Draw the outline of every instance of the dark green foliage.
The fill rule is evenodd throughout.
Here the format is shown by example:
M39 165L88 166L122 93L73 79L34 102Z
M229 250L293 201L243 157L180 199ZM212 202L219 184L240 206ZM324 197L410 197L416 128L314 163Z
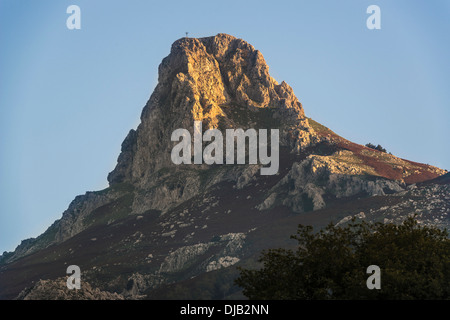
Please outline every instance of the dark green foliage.
M264 263L261 270L249 270L240 268L240 275L235 282L243 288L244 295L251 299L450 299L450 240L447 232L433 227L419 226L416 220L410 217L401 225L377 223L355 223L354 220L345 227L336 227L331 224L317 233L313 233L312 227L299 225L297 235L290 237L298 241L297 251L282 249L274 249L263 252L260 262ZM369 276L366 272L369 265L378 265L381 270L381 289L368 289L366 283Z
M379 144L376 147L375 145L371 143L367 143L365 146L369 148L383 152L387 152L388 151Z

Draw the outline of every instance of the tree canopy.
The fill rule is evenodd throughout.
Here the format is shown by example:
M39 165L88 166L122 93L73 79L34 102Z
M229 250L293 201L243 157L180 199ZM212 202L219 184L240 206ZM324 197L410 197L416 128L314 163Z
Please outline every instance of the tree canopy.
M409 217L401 225L363 222L356 223L354 219L345 226L329 225L315 234L311 226L298 225L297 234L290 237L298 241L297 250L281 249L272 249L263 252L259 260L263 267L259 270L240 269L240 276L235 280L236 284L242 287L244 295L251 299L409 299L450 299L450 240L447 232L434 227L420 226L415 218ZM366 272L369 265L378 265L381 271L381 289L368 289L366 282L371 275Z

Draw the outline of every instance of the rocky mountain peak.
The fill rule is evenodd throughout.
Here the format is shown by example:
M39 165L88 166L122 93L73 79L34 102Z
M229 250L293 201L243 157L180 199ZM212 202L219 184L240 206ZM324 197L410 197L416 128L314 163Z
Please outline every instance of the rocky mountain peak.
M173 43L170 54L163 60L159 67L158 84L142 112L141 123L136 131L131 130L122 145L122 151L118 159L118 164L108 177L110 184L129 182L142 186L148 185L147 181L151 180L150 175L163 168L172 165L170 159L170 149L174 146L170 139L172 131L178 128L184 128L193 132L193 121L203 121L203 128L241 128L274 126L281 127L280 140L282 145L288 146L297 151L308 145L317 138L305 117L303 108L289 85L283 81L280 85L269 74L269 69L261 52L245 41L226 34L219 34L213 37L197 38L182 38Z

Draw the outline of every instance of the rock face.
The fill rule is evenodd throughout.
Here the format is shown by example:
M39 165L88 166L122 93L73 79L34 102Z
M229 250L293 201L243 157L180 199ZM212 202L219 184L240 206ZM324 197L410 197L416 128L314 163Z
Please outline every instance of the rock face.
M25 289L18 295L17 300L124 300L124 297L116 293L113 293L102 291L97 288L92 288L89 283L83 283L83 287L79 289L69 290L66 286L66 279L62 278L59 278L54 280L39 280L34 286Z
M203 121L203 128L233 128L235 123L233 114L237 111L259 113L260 109L269 109L273 111L270 116L283 123L284 129L281 139L282 144L292 146L299 151L316 139L306 118L301 104L295 96L291 87L284 82L278 84L269 74L269 69L261 53L245 41L225 34L220 34L214 37L202 38L184 38L175 42L168 57L164 58L159 68L158 84L142 112L141 123L136 131L132 130L122 144L122 151L115 169L108 175L108 181L112 184L126 182L138 185L143 188L152 186L152 175L162 168L174 166L170 158L170 152L173 145L170 139L172 132L178 128L189 129L192 135L194 120ZM251 123L243 123L246 127L250 127Z
M405 184L400 181L393 181L381 178L367 179L365 175L364 169L371 170L369 166L362 164L358 166L341 161L335 159L336 153L331 156L319 156L315 155L309 156L303 161L299 163L294 163L290 171L273 189L274 192L277 190L283 190L285 186L290 186L289 193L282 199L282 203L290 207L296 212L304 212L307 205L312 202L312 210L317 210L325 207L326 203L323 197L324 195L333 196L337 198L343 198L355 195L362 194L369 196L390 194L404 190ZM268 199L266 199L261 208L267 208L267 201L273 202L274 194L273 192ZM349 151L338 151L338 155L346 154L348 156L353 154Z
M76 197L58 220L36 239L27 239L13 252L0 256L0 299L13 299L20 293L19 299L72 299L217 298L234 297L240 290L233 285L237 265L249 263L255 265L255 258L262 249L289 245L288 239L299 223L321 227L332 221L343 224L353 217L370 221L380 220L397 221L414 212L419 212L423 223L433 223L442 228L450 226L448 215L448 177L426 186L419 183L444 175L447 171L431 166L412 162L350 142L306 116L302 106L289 85L284 82L280 84L269 75L269 69L261 53L245 41L225 34L205 38L185 38L175 41L169 54L160 64L158 84L143 110L138 128L129 132L123 143L116 167L108 176L109 188ZM261 164L229 165L174 165L171 160L171 151L176 142L170 141L174 129L186 129L193 135L194 121L201 121L203 129L278 129L280 136L279 173L269 176L260 175ZM86 292L67 292L64 279L60 278L68 264L80 265Z

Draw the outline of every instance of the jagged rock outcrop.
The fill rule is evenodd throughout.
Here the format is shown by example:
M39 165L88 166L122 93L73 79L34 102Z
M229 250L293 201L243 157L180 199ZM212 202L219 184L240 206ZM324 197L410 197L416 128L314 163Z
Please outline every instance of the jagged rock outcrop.
M301 212L321 209L326 206L326 202L323 197L325 195L341 198L348 197L355 195L361 195L369 196L390 194L404 190L406 184L402 181L394 181L374 175L368 176L366 172L374 169L361 163L360 166L352 165L347 162L336 160L333 156L323 156L311 155L301 162L293 164L289 172L277 185L272 188L270 195L258 208L261 210L268 209L275 202L275 198L283 204L291 208L296 212ZM338 156L344 154L349 155L350 151L338 151ZM281 195L276 195L278 191Z
M60 278L53 280L40 280L35 284L32 287L24 289L15 300L124 300L123 296L119 294L100 290L98 288L94 288L87 282L83 282L80 289L68 289L67 287L65 278Z
M357 214L344 217L336 225L344 224L350 221L354 218L371 221L379 221L385 223L394 223L401 224L406 217L412 216L422 225L426 225L448 230L450 226L450 186L448 182L445 184L437 183L413 184L409 186L404 190L386 196L386 198L391 198L394 202L393 204L381 206L376 208L371 208L366 212L361 212Z
M282 145L287 145L298 151L317 139L306 118L301 104L295 96L291 87L283 81L280 85L269 75L269 69L261 53L245 41L226 34L218 34L217 36L204 38L184 38L176 41L172 46L171 53L164 59L159 67L158 84L142 112L141 122L136 131L130 131L122 146L122 151L115 169L107 176L110 184L128 182L138 185L142 188L150 187L154 184L153 174L164 167L173 167L170 157L170 151L173 145L170 139L172 132L178 128L186 128L192 133L194 120L202 120L204 128L230 127L234 123L233 112L249 112L257 114L262 109L272 110L271 116L284 124L280 139ZM244 126L249 127L249 122Z

